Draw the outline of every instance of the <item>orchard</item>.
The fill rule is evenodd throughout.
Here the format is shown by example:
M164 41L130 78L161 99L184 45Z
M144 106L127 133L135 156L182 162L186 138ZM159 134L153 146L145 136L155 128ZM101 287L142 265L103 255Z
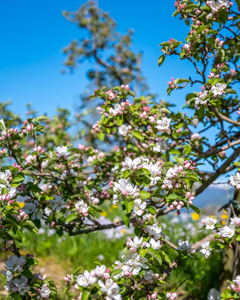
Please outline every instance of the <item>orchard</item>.
M194 262L203 257L206 265L210 258L221 252L224 257L220 291L215 295L210 295L208 299L240 299L240 254L239 250L240 232L240 175L239 169L240 141L240 108L237 90L239 86L240 28L240 1L216 0L202 1L180 0L175 2L173 17L177 17L188 26L189 31L184 41L179 41L173 38L160 43L161 54L156 65L168 64L168 56L175 56L192 64L196 71L187 78L174 78L174 68L171 78L167 78L169 95L190 86L193 91L185 95L186 102L180 113L170 104L150 94L138 68L138 55L131 51L131 32L123 36L117 35L114 21L90 0L73 14L65 12L65 17L91 33L91 38L84 40L79 44L75 41L64 50L67 56L66 67L74 70L80 61L92 57L102 69L88 72L95 85L92 90L92 95L83 95L83 107L91 101L93 109L91 115L97 112L101 117L92 125L90 119L78 113L75 123L79 123L86 130L77 137L70 136L68 129L73 125L69 123L67 111L59 110L59 115L52 119L46 116L36 116L33 111L25 121L20 119L4 107L1 120L0 153L1 164L0 177L0 237L1 251L7 255L4 273L6 299L65 299L70 291L74 294L70 299L79 300L102 299L110 300L157 299L191 299L177 294L179 289L169 289L168 280L173 278L178 269L184 268L187 261ZM54 228L59 236L91 235L104 230L125 226L133 229L133 234L125 239L119 259L108 265L96 261L93 269L83 269L81 265L75 265L73 274L65 274L63 282L64 289L59 292L54 283L45 274L33 273L38 262L33 253L22 254L23 240L28 231L37 234L43 223L45 227ZM213 216L202 216L199 231L203 233L197 241L183 240L176 244L165 236L165 227L162 220L167 216L172 219L174 212L179 219L183 211L201 214L200 210L195 204L195 197L203 192L221 176L227 175L230 186L235 188L234 198L224 205L230 213L229 223L223 225ZM122 219L106 224L99 222L99 213L106 205L115 205L121 211ZM106 60L98 53L111 45L112 54ZM135 94L132 88L137 83L141 96ZM19 206L19 196L24 200L24 207ZM203 171L206 165L212 170L207 172ZM225 266L230 263L231 267L226 271Z

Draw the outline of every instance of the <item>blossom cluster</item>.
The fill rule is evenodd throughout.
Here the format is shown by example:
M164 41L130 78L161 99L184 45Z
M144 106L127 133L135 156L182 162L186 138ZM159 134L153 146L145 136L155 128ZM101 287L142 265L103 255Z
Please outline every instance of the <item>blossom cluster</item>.
M38 273L32 275L34 279L43 285L37 289L32 290L32 285L33 283L31 279L32 277L28 278L29 277L22 275L26 273L24 273L24 269L26 269L26 265L27 261L25 257L21 256L11 255L5 264L6 271L1 272L6 276L7 281L5 287L4 285L5 290L9 293L13 292L14 293L18 293L23 296L30 291L36 294L38 299L48 299L51 291L46 283L43 282L46 276L42 276Z

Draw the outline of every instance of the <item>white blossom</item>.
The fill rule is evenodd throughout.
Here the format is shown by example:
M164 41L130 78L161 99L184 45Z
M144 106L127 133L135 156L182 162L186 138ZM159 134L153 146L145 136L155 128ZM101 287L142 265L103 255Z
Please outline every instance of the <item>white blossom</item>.
M106 299L109 300L111 299L116 300L121 300L121 294L119 292L120 290L118 284L115 282L110 278L105 281L105 285L100 279L98 282L98 284L100 288L101 292L107 295Z
M109 110L109 113L115 116L116 115L123 110L120 109L122 108L120 104L116 103L118 104L114 104L114 108L111 107Z
M178 247L177 250L185 252L183 251L185 251L189 254L191 254L195 253L195 251L192 247L192 245L188 242L190 241L181 241L178 243Z
M236 276L237 277L233 280L234 284L235 282L237 286L240 287L240 275Z
M152 249L157 250L161 248L160 240L156 241L155 239L151 238L149 241L149 242L151 246L151 248L154 248Z
M224 238L232 238L235 234L235 228L227 226L223 226L225 227L219 229L219 235Z
M119 190L124 194L129 195L133 195L137 190L137 186L135 186L131 183L129 179L121 179L116 183L114 183L113 191L115 191Z
M177 298L177 294L175 293L169 292L166 294L166 298L170 300L176 300Z
M127 244L128 248L129 246L131 251L136 251L137 248L141 247L143 239L143 237L139 238L136 236L132 239L134 240L130 239L128 240Z
M51 200L50 201L53 211L54 209L56 212L60 212L62 208L66 207L65 206L65 204L64 200L63 200L59 198Z
M210 242L208 241L205 242L201 244L202 249L199 251L206 257L204 258L208 258L211 254L212 249L210 247Z
M27 214L29 214L34 213L36 209L36 205L33 203L25 203L23 209L23 211Z
M202 138L200 136L199 133L193 133L190 138L192 140L198 140Z
M150 271L146 271L145 275L143 277L145 280L151 283L153 282L153 278L154 274L152 270L148 270Z
M240 218L238 217L233 217L235 218L230 218L230 227L233 227L240 226Z
M161 236L160 233L162 232L162 228L157 226L159 225L157 224L152 224L154 225L149 225L144 229L146 233L147 232L150 236L153 236L155 240L159 240Z
M102 266L97 266L95 270L96 276L101 277L102 277L105 272L106 274L107 269L105 265L100 265Z
M157 120L157 124L156 128L160 131L162 132L167 131L169 130L171 122L171 119L165 117L161 118L163 119Z
M146 202L142 202L141 199L136 199L135 201L134 199L133 213L137 215L137 216L141 216L143 214L147 204Z
M215 227L216 222L217 224L217 219L212 217L207 217L201 220L201 222L205 225L207 230L210 230L208 229L213 230Z
M83 274L78 275L76 281L79 286L86 288L86 287L94 285L97 281L97 279L94 275L90 273L86 270L85 270Z
M48 284L44 284L41 289L40 291L40 295L44 300L44 298L48 298L51 292L47 285Z
M0 179L4 180L8 183L9 183L9 179L12 175L10 171L11 170L7 170L4 172L0 172Z
M29 155L24 159L26 160L26 164L29 164L36 160L36 156L34 155L35 156Z
M238 172L234 175L230 176L230 185L235 186L238 190L240 187L240 173Z
M26 292L30 290L30 286L26 284L28 283L28 278L24 277L26 276L21 276L19 279L17 278L13 280L10 282L11 290L17 291L16 290L22 295L24 295Z
M125 159L125 163L126 165L129 169L133 169L133 168L138 166L139 164L140 166L141 160L140 158L136 158L132 160L130 157L126 157Z
M65 157L69 154L67 146L60 146L56 148L56 153L58 157L62 157L67 158Z
M200 94L198 97L195 97L195 106L197 109L199 105L203 105L207 103L208 100L206 99L208 95L208 91L204 90L206 91L204 91L201 93Z
M159 175L160 169L159 165L157 164L153 164L151 161L148 165L148 163L144 163L142 167L148 170L149 170L151 177L150 176L151 183L152 185L157 184L155 183L161 179Z
M8 270L6 271L2 271L3 275L7 277L6 280L9 281L13 278L13 274L14 274L12 271Z
M87 204L83 202L85 201L81 200L79 202L78 200L76 204L75 202L75 207L78 212L79 210L79 213L81 213L86 216L87 215L88 215L89 208Z
M137 275L140 273L141 269L141 268L146 269L148 269L148 267L146 263L148 260L145 258L141 257L138 253L133 253L135 252L127 251L123 256L123 257L125 264L131 267L132 267L132 273L133 275Z
M166 174L166 176L169 180L169 178L177 177L179 173L178 168L176 165L175 167L173 167L169 168Z
M227 84L216 83L216 85L211 88L211 92L213 93L214 97L216 97L222 95L227 86L225 85Z
M199 122L198 118L194 117L191 121L191 125L196 127L197 126Z
M165 151L170 149L169 145L168 144L168 140L165 140L163 139L159 141L155 144L157 145L153 147L153 151L156 152L164 153Z
M124 125L120 125L122 126L118 127L118 131L120 135L125 136L127 135L130 128L131 127Z
M6 269L14 272L18 270L19 267L23 267L26 262L26 259L22 256L19 257L15 255L11 255L13 256L10 256L8 260L5 263L5 267Z

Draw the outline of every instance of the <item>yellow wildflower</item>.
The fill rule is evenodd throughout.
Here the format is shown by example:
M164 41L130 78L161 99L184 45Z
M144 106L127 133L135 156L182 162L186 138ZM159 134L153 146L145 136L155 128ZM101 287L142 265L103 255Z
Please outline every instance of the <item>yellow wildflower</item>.
M227 220L229 218L228 215L224 214L220 217L223 219Z
M191 216L194 221L195 221L199 220L200 216L195 212L192 212Z

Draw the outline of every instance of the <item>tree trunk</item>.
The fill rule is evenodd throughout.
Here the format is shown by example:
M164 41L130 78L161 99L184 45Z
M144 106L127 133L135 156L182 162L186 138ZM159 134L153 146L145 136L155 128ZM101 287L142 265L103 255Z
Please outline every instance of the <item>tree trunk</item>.
M235 239L232 244L232 248L226 249L224 253L223 260L222 272L220 276L220 287L219 289L221 293L228 287L228 283L227 280L231 280L235 278L238 275L240 275L240 250L239 243ZM240 204L240 190L235 189L234 198L237 202L239 206ZM234 210L238 217L239 215L239 209L238 211ZM234 217L231 209L230 216L230 217Z

